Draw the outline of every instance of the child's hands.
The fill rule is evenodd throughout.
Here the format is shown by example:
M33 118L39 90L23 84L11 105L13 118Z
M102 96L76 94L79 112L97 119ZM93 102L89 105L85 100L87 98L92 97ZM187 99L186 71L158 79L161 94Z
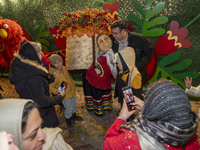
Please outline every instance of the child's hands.
M119 64L117 64L119 70L122 71L123 69L123 67Z
M129 111L128 108L127 104L124 98L123 100L123 105L121 110L119 114L119 117L123 118L127 120L130 116L134 114L135 110L133 110Z
M65 94L65 89L64 91L63 89L61 93L60 91L60 94L63 98Z
M61 70L56 70L53 74L54 77L56 78L61 72Z
M186 88L190 89L192 84L192 76L191 78L187 77L184 79Z

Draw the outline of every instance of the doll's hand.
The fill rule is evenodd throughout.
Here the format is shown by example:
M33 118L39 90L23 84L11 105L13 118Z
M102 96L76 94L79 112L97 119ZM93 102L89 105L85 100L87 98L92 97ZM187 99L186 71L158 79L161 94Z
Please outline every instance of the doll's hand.
M190 89L192 84L192 76L191 78L187 77L184 79L186 88Z
M98 68L95 68L95 72L98 74L102 73L101 72Z

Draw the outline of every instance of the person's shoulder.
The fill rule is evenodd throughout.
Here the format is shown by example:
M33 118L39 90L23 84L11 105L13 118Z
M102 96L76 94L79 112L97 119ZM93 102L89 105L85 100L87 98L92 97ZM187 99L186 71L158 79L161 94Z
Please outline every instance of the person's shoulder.
M70 72L67 68L66 66L62 66L62 73L66 75L70 76Z
M112 48L108 50L105 54L106 55L114 54L114 52Z
M63 65L62 67L62 71L65 72L69 73L69 72L66 66Z
M49 73L51 74L55 71L57 70L51 66L49 66Z
M112 44L118 44L118 40L117 42L113 36L111 39L112 40Z

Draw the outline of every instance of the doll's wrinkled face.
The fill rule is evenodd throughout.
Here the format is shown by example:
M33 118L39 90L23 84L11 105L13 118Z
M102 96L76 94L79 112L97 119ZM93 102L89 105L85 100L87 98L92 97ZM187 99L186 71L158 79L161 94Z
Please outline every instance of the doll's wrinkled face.
M112 42L110 38L106 35L102 34L104 35L102 35L97 39L97 43L100 50L104 51L108 51L111 47L112 46Z

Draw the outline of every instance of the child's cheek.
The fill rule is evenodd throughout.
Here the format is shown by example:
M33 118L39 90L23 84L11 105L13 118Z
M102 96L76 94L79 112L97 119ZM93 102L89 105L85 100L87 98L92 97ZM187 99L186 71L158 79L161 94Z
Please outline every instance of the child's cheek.
M120 71L122 71L122 67L119 63L118 66L118 67Z

